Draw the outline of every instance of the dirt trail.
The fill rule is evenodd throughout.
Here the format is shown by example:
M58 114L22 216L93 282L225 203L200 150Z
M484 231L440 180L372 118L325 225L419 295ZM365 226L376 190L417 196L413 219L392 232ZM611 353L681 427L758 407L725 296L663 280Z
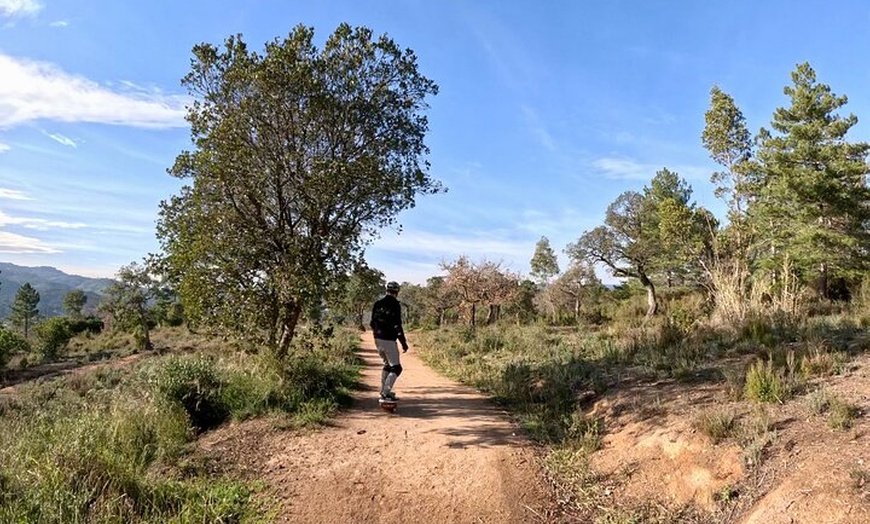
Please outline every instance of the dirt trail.
M548 506L552 500L542 480L539 464L531 445L518 435L507 417L479 393L435 374L414 355L414 349L402 355L403 372L395 387L401 401L397 414L383 412L376 402L382 364L368 335L362 341L362 356L367 363L363 375L364 390L357 393L353 408L338 417L333 426L308 435L294 435L282 432L252 437L250 432L224 432L220 441L207 443L214 453L241 447L260 458L249 465L251 474L265 480L281 503L279 523L512 523L551 522Z

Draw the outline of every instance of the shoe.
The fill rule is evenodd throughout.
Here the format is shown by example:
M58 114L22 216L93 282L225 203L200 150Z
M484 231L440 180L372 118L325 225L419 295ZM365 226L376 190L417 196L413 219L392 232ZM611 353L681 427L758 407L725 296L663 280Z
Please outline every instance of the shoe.
M380 397L383 400L397 401L399 400L395 393L394 392L390 392L385 394L382 393Z

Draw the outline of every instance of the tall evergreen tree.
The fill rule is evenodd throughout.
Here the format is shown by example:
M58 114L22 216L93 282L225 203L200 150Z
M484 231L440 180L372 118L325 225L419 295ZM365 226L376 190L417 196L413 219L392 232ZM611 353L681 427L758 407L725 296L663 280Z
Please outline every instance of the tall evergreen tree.
M22 330L25 338L29 337L30 328L32 327L39 315L39 310L36 308L40 300L40 296L36 289L32 287L30 283L25 283L19 289L12 305L12 312L10 318L11 323L16 327Z
M790 107L776 109L771 124L773 131L762 129L759 134L758 160L760 165L761 185L758 197L749 209L752 221L759 232L758 254L766 267L782 267L783 261L792 262L805 283L817 278L821 279L820 289L827 293L827 280L830 276L850 274L866 267L866 254L870 239L866 225L870 219L870 191L867 184L868 165L866 159L870 146L867 142L847 142L846 135L857 122L856 115L841 116L835 112L847 103L847 97L834 95L829 86L817 82L815 71L806 63L798 65L792 76L793 85L785 87L784 92L791 100Z

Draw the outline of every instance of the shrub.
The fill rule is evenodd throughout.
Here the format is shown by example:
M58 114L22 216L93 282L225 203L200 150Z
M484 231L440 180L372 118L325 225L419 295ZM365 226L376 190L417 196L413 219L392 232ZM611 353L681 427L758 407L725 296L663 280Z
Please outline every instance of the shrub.
M11 356L18 353L25 353L30 351L30 346L26 339L14 332L0 326L0 368L4 367L8 362Z
M94 316L88 316L88 317L69 319L69 329L74 336L83 333L89 333L93 335L99 334L103 330L104 324L102 320Z
M845 430L852 427L855 419L859 417L860 413L859 408L855 405L841 399L834 397L831 402L829 409L828 420L829 427L836 430Z
M191 423L197 430L204 431L220 425L228 418L229 412L221 393L224 383L219 376L213 359L200 355L192 357L172 357L165 359L150 380L152 386L158 397L181 406L188 415Z
M35 332L38 338L37 351L44 360L53 360L62 355L73 335L70 329L68 320L64 317L53 317L47 319L40 323L35 327Z
M781 371L774 368L772 361L764 362L760 360L750 365L746 375L744 393L746 398L761 402L783 402L791 396L791 388Z
M733 410L729 410L724 408L712 409L701 412L694 421L693 426L712 440L714 444L718 443L732 435L736 425L736 416Z

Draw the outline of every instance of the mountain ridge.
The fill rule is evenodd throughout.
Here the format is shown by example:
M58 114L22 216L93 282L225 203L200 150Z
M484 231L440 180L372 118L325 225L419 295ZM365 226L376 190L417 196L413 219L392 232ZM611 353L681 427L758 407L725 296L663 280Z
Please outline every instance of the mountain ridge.
M106 278L93 278L69 274L51 266L22 266L5 262L0 262L0 320L8 317L11 311L11 306L19 289L23 284L28 283L40 293L40 301L37 307L44 318L63 314L63 300L68 292L78 289L84 291L88 299L84 311L94 311L102 299L105 289L114 280Z

